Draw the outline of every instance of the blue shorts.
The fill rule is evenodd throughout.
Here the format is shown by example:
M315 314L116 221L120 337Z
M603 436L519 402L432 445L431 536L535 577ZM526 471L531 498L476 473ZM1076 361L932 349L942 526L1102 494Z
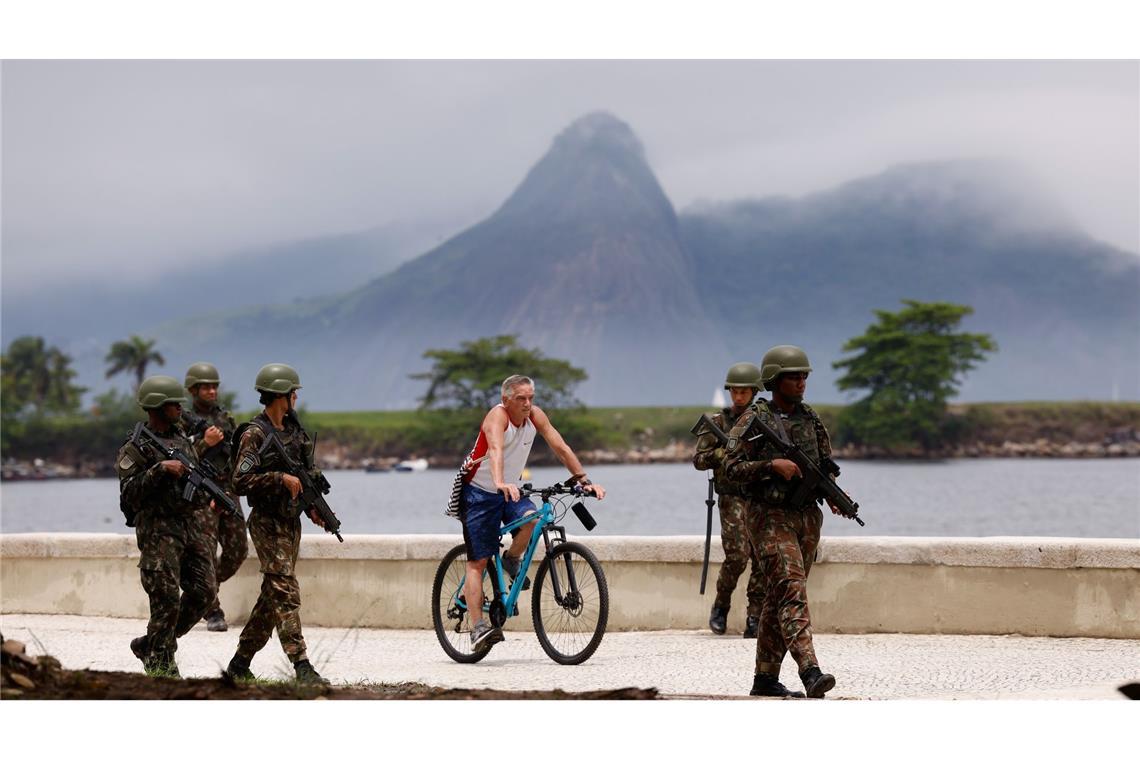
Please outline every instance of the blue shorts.
M463 487L462 500L463 532L468 561L476 561L496 555L499 549L499 531L501 526L520 519L528 512L537 512L536 508L528 497L511 503L499 492L490 493L474 485L468 484Z

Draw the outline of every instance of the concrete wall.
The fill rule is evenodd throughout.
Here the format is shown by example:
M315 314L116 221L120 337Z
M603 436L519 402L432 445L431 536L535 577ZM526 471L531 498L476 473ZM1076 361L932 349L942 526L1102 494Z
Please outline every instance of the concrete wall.
M814 628L827 632L971 633L1140 638L1140 540L1028 538L825 538L808 584ZM454 535L349 536L342 545L329 535L303 537L298 573L303 595L302 620L314 625L413 628L430 628L430 592L435 569L445 552L459 541ZM132 535L46 533L0 536L0 613L47 613L146 618L147 602L138 580L136 545ZM610 630L692 629L705 627L722 553L715 539L706 597L698 594L703 538L683 537L579 537L602 561L611 591ZM230 622L244 621L256 598L260 582L256 558L252 557L222 590L222 603ZM740 631L746 606L742 576L730 616L730 633ZM528 592L514 627L526 627L530 618Z

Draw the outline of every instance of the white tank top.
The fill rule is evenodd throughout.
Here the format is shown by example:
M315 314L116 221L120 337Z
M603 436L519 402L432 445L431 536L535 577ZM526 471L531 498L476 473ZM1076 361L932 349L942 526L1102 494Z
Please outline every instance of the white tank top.
M508 420L504 433L503 454L503 483L516 484L520 481L537 431L529 416L521 426L515 426ZM492 470L488 456L488 442L482 428L469 458L475 463L466 481L487 492L494 493L496 489L492 479ZM500 403L496 408L504 406Z

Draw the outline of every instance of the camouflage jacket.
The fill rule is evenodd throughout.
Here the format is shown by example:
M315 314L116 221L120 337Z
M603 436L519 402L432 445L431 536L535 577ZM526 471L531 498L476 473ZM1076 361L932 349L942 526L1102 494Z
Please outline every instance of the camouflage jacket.
M251 508L286 516L297 516L297 507L282 479L288 469L275 446L265 446L267 439L266 430L273 430L273 425L263 411L241 432L231 483L237 495L247 495ZM275 434L283 445L290 459L306 469L315 480L322 473L313 464L314 443L302 429L286 418L284 430L276 430Z
M184 409L181 424L189 437L199 458L209 461L217 470L221 479L218 484L226 486L232 472L232 437L237 426L235 420L228 410L216 405L208 412L203 414L193 407ZM210 426L216 426L224 433L224 439L213 447L207 446L204 436L204 429Z
M792 442L801 448L810 459L818 464L823 458L830 457L832 452L829 435L818 415L805 403L798 403L790 414L782 413L775 404L760 398L741 416L730 431L724 466L728 479L741 485L763 505L782 506L798 482L798 478L788 481L772 472L772 459L778 458L778 450L761 440L749 442L741 438L753 416L759 415L764 422L777 431L783 428Z
M698 438L693 460L694 467L699 471L713 470L714 488L719 495L744 495L744 490L741 485L728 480L724 467L725 451L713 433L705 433ZM727 434L735 424L738 418L730 406L711 416L713 422Z
M208 507L209 498L204 489L200 489L193 505L182 498L183 480L175 477L164 471L159 463L165 458L148 446L135 446L129 436L117 453L116 468L120 484L120 505L129 526L134 526L137 516L143 512L160 517L192 516L199 508ZM178 449L192 461L197 462L197 457L191 442L177 425L172 425L164 435L148 426L167 447Z

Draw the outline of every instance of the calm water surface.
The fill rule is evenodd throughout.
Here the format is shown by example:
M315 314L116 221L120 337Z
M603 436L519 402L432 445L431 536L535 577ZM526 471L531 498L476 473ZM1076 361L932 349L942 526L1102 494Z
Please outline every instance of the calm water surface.
M1123 538L1140 538L1140 459L1080 460L1020 460L998 459L915 463L843 461L840 483L857 500L866 528L827 512L823 531L825 535L960 536L1018 535ZM705 524L705 476L687 464L595 466L589 468L591 477L609 490L605 502L586 502L598 523L595 535L703 535ZM328 498L344 524L343 534L461 533L457 522L442 515L454 471L432 470L420 473L367 473L360 471L328 471L332 489ZM5 483L0 486L0 531L7 533L55 531L130 533L118 509L118 482L112 479ZM566 477L562 468L531 468L531 480L538 486ZM565 520L570 533L585 533L572 514ZM307 532L321 532L306 521Z

